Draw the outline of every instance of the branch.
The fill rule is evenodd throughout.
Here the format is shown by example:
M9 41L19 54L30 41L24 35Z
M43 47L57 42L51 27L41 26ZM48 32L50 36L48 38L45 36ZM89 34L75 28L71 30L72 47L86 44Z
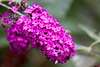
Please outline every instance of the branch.
M12 9L12 8L0 2L0 5L8 9ZM17 11L16 13L22 16L22 15L25 16L23 14Z
M88 46L87 51L90 52L100 55L100 52L98 52L92 48L90 46L89 48Z

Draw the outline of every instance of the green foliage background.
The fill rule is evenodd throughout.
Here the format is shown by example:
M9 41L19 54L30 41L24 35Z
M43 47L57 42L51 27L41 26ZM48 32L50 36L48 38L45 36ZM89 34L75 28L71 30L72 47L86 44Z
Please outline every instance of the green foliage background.
M14 59L12 63L11 64L8 60L9 65L5 67L11 67L10 64L13 65L16 61L16 64L19 66L17 67L91 67L89 66L94 67L96 65L100 65L100 43L93 43L97 41L99 41L100 42L100 0L28 0L27 3L27 4L31 6L34 3L38 4L44 8L45 9L46 9L49 14L53 15L53 17L57 19L60 24L60 26L61 24L66 31L66 32L71 34L73 38L75 43L76 43L75 48L76 46L76 52L75 56L66 63L62 64L56 64L56 65L52 62L49 61L44 58L46 57L42 55L41 51L39 51L35 49L29 49L29 50L23 61L24 63L20 62L21 63L19 64L17 64L18 62L23 60L21 60L17 60L16 58L20 58L18 56L14 56ZM4 67L3 66L5 63L6 59L5 57L9 56L10 53L8 47L10 45L8 41L6 41L6 32L4 30L6 29L4 29L1 24L4 23L0 21L0 66ZM0 7L0 12L3 13L7 11L9 10L1 6ZM97 52L90 51L86 48L91 47L92 44L93 46L93 44L95 45L91 48ZM9 0L0 0L0 2L1 2L7 5L7 4ZM15 2L20 2L20 0L15 0ZM11 58L13 56L11 56L7 58Z

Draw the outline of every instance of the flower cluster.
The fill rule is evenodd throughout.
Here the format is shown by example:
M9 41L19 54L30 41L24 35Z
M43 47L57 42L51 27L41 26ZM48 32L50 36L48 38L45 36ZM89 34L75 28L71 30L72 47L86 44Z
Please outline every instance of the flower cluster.
M32 48L35 48L36 46L37 49L42 51L43 55L45 55L48 60L53 61L56 65L56 63L60 63L63 64L63 62L68 62L66 61L70 59L70 57L74 56L75 52L75 48L74 44L73 39L72 39L70 34L66 34L65 30L62 27L57 21L57 20L47 13L45 9L44 9L40 6L34 3L31 7L27 8L22 12L30 14L27 16L21 16L16 20L13 21L12 17L7 18L5 17L9 14L5 13L1 18L1 21L4 21L3 27L6 27L7 24L9 24L9 28L6 30L7 34L6 39L10 42L11 46L8 48L13 52L19 54L24 51L27 51L28 44L30 43L32 46ZM11 9L15 14L18 9L17 8L17 7L14 7Z
M27 49L29 43L26 39L21 36L22 35L17 34L17 30L13 28L15 28L17 27L12 27L11 29L10 27L7 31L6 29L7 33L6 37L9 42L10 42L11 46L9 46L9 50L12 52L19 54L24 51L25 51L26 53Z

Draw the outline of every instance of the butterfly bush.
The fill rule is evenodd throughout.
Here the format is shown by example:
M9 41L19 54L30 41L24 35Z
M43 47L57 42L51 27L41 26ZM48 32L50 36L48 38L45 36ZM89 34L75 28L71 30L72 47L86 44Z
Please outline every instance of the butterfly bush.
M37 48L37 50L41 50L44 56L45 54L47 60L48 59L49 61L53 61L56 65L56 63L61 63L62 65L64 61L66 64L67 60L68 60L74 56L75 52L75 48L74 44L75 45L72 38L70 34L66 34L65 30L63 28L57 21L53 16L48 14L45 9L44 10L41 6L34 3L31 7L27 8L25 6L25 2L22 0L21 3L22 4L21 7L23 8L19 9L18 3L17 5L13 5L12 9L9 10L9 13L11 14L7 14L7 12L3 14L1 14L1 21L2 21L5 23L1 25L5 28L6 28L6 25L9 25L8 29L4 30L7 32L6 38L9 42L10 44L9 49L10 51L15 53L18 54L23 53L21 52L26 52L29 44L31 44L32 48ZM16 12L21 10L25 13L29 15L25 16L23 16L23 15L19 17L18 18ZM11 1L7 4L13 4L13 2ZM22 7L23 6L25 7Z

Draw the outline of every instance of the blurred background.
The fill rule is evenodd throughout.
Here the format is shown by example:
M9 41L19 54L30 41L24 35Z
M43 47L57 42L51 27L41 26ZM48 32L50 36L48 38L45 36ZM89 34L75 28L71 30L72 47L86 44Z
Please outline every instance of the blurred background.
M55 64L51 61L46 60L45 56L43 55L41 51L34 49L30 48L27 53L24 53L20 55L16 55L12 53L11 54L8 48L9 46L10 45L8 41L6 41L6 32L4 30L6 29L4 29L1 24L4 23L0 21L0 67L100 67L100 0L27 0L27 4L31 6L34 3L38 4L44 8L49 14L53 15L53 16L63 27L66 31L67 33L71 34L73 39L74 39L76 50L75 56L66 63L62 64ZM4 7L0 6L0 12L2 13L4 13L9 10L5 8ZM1 2L7 5L7 4L9 0L0 0L0 2ZM86 49L89 47L94 44L95 44L92 48L92 50ZM12 0L15 2L19 2L22 0Z

